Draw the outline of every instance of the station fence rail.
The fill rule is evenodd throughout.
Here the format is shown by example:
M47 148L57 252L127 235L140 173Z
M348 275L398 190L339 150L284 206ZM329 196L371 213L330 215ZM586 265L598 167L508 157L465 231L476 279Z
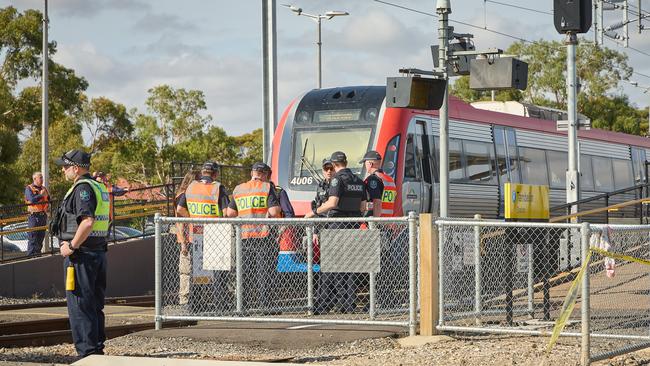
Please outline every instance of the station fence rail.
M155 213L174 215L175 204L173 200L174 194L174 184L157 185L131 189L127 192L118 196L110 195L112 223L108 238L109 242L117 242L142 237L153 237L153 217ZM24 259L29 256L27 250L29 233L36 232L44 233L43 248L42 252L34 256L54 255L59 252L58 240L48 234L48 226L50 221L60 204L61 200L50 200L47 212L47 225L41 226L30 226L28 222L29 216L28 207L33 204L22 204L8 205L0 207L0 263L10 261Z
M581 354L576 356L576 361L584 365L650 346L650 260L650 225L557 224L516 222L437 220L439 240L439 289L438 330L452 332L540 335L549 336L556 329L560 336L579 337L581 345Z
M163 320L213 320L281 322L391 325L408 327L410 333L415 334L417 315L417 216L413 214L407 217L387 218L246 219L236 218L202 219L155 216L156 260L156 324L160 327Z

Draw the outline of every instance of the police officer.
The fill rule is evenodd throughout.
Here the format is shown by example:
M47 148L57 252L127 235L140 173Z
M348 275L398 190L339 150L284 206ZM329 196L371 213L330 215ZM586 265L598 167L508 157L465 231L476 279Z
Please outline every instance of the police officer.
M270 183L273 189L275 190L277 198L278 198L281 210L281 216L286 218L290 218L295 217L295 212L287 193L282 187L278 186L271 180L271 176L272 172L271 167L264 163L260 164L264 164L265 174L264 181Z
M402 284L408 282L408 278L398 277L404 272L400 270L405 264L403 259L408 259L407 247L404 243L396 226L388 224L389 225L377 225L381 233L381 270L377 275L378 304L385 308L395 308L401 305L400 293L405 293L409 291L399 291ZM368 151L361 160L368 174L365 181L367 187L368 195L373 200L373 216L391 217L395 216L396 185L392 177L384 173L381 169L382 157L377 151Z
M335 173L330 183L327 200L320 206L307 213L304 217L308 218L326 214L329 217L361 217L366 204L366 194L363 181L353 173L347 166L347 157L342 151L336 151L330 157ZM334 298L340 302L343 312L354 312L357 287L355 283L354 273L321 273L320 293L314 313L319 314L329 312L335 305ZM337 229L345 228L346 224L333 224L328 228Z
M45 226L47 223L47 213L49 206L49 194L47 189L43 184L43 176L41 172L36 172L32 175L33 183L27 186L24 192L27 209L29 213L28 220L28 224L29 228ZM39 254L41 251L45 234L45 230L33 231L27 233L28 237L28 255L30 256Z
M207 162L202 165L199 179L190 183L184 193L179 195L176 211L177 215L182 217L203 218L214 218L225 217L224 213L230 203L226 189L217 179L218 169L218 164L211 162ZM206 302L216 300L222 304L232 304L226 297L229 271L222 270L218 271L205 270L203 258L203 225L190 225L191 238L192 278L189 301L192 311L201 310L201 306ZM205 299L200 296L210 289L213 293L208 295L211 299ZM185 241L186 236L182 236L177 238ZM181 242L181 248L186 247L186 243Z
M368 175L364 181L367 187L368 194L368 198L372 201L373 205L372 211L374 217L393 217L395 212L394 208L396 197L396 184L392 177L384 173L381 169L382 157L377 151L368 151L364 156L360 163L364 164L366 171Z
M323 181L320 182L317 190L315 199L311 202L311 209L314 210L319 207L329 199L328 193L330 185L330 182L334 174L334 168L331 161L329 157L322 160L322 167Z
M105 321L103 312L106 283L106 261L107 239L109 224L109 195L104 185L93 180L88 171L91 155L80 150L70 150L54 162L61 167L66 179L75 183L65 195L56 217L51 227L60 240L60 253L65 258L64 265L66 269L70 266L74 266L74 290L66 290L66 296L70 325L76 350L82 358L92 354L103 354L105 338Z
M276 245L270 237L269 225L258 225L248 224L241 226L241 230L244 270L244 308L251 309L255 307L259 309L266 308L265 312L269 312L269 304L273 303L275 296L269 290L270 284L274 282L273 275L276 257L273 253ZM265 181L268 168L266 164L259 162L253 165L251 171L251 180L237 186L233 191L233 199L228 208L228 217L253 218L279 217L281 211L276 193L270 183Z

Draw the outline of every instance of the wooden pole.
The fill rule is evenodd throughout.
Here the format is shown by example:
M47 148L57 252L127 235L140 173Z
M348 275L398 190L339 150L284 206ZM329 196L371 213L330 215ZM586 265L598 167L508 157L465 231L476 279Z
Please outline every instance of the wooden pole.
M438 276L438 229L431 214L420 214L419 220L420 228L420 335L428 336L438 334L436 327L439 318L438 309L438 293L439 289Z

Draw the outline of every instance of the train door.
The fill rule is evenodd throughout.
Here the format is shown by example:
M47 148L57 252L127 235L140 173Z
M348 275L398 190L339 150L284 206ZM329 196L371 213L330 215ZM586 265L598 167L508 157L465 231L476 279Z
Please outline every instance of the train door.
M499 193L499 216L504 216L504 184L508 182L517 183L521 182L517 147L515 133L514 129L500 126L493 126L493 138L495 146L495 150L497 159L497 173L500 188Z
M433 161L431 145L432 144L431 135L426 132L431 130L427 128L427 122L423 120L413 120L410 124L407 132L404 161L404 180L401 188L403 212L405 214L410 211L421 212L430 212L432 203L433 191Z

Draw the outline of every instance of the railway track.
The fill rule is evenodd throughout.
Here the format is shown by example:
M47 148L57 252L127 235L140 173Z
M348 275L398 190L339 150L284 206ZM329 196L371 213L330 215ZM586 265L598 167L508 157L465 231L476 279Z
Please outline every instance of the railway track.
M119 305L141 307L154 307L154 295L145 295L143 296L116 297L106 298L105 305ZM47 301L18 304L12 304L0 305L0 311L25 309L51 307L61 307L66 306L66 300L60 301Z
M0 348L22 347L45 346L54 345L64 343L72 343L72 336L69 326L69 322L68 318L57 318L55 319L37 320L20 322L16 322L0 324ZM142 323L105 327L105 330L107 339L115 338L136 332L154 328L154 322ZM162 326L167 328L193 325L197 322L183 321L165 321Z

